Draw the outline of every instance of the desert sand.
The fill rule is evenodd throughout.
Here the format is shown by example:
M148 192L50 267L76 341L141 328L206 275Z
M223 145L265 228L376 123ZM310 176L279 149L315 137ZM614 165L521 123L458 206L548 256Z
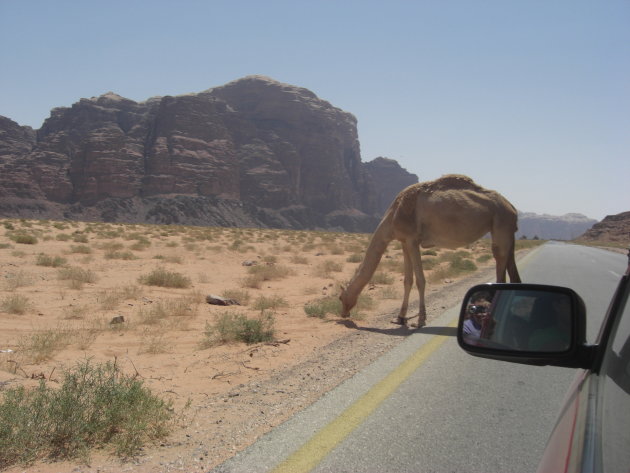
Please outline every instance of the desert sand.
M373 281L363 292L370 297L349 321L331 313L321 317L307 315L304 306L337 296L340 286L352 276L371 235L327 232L89 223L6 219L0 221L0 390L17 385L35 386L42 378L55 385L65 369L88 357L95 362L114 361L125 372L139 377L155 394L172 401L178 420L172 434L158 445L147 445L136 458L121 461L105 449L93 451L89 464L73 461L16 466L6 471L51 472L120 472L204 471L228 458L298 410L303 408L403 339L412 330L389 323L399 306L402 290L402 253L398 244L391 244ZM455 251L435 250L422 258L427 264L429 322L439 311L458 302L467 286L494 278L489 240L482 240L467 248ZM256 319L263 311L273 319L274 339L263 343L213 343L206 333L226 311ZM188 288L163 287L146 284L146 276L157 270L174 273L188 281ZM454 257L473 262L477 270L452 274L448 268ZM218 306L206 303L209 294L238 300L242 305ZM259 278L251 268L275 268L273 279ZM42 348L35 343L36 334L45 334L57 342ZM410 314L418 298L413 292Z

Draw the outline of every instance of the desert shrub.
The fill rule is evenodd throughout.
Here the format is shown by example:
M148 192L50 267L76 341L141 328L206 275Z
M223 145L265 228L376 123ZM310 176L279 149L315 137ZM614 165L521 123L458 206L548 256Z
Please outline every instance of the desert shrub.
M146 330L143 334L140 347L138 353L141 354L145 353L148 354L158 354L169 353L172 348L169 342L170 340L163 331L154 331Z
M84 319L87 314L88 314L90 310L88 306L78 305L80 306L70 305L66 310L64 314L63 319L67 320L71 320Z
M467 258L456 255L451 260L449 263L450 268L456 272L469 272L476 271L477 267L473 261Z
M39 458L45 458L57 460L78 458L89 459L89 449L109 444L117 455L125 457L135 454L149 441L165 437L170 430L173 416L171 405L150 392L136 376L129 376L121 373L116 364L111 362L95 365L88 360L65 372L61 387L49 387L44 379L36 389L27 389L22 386L7 388L0 403L0 470L18 463L27 464Z
M257 318L251 319L240 313L225 312L217 318L216 322L212 325L207 322L204 333L204 339L201 344L202 348L206 348L220 344L239 342L243 342L248 344L265 342L273 340L275 336L274 319L272 314L268 312L264 312Z
M361 253L353 253L347 257L346 260L347 262L352 263L360 263L363 259L364 255Z
M333 255L343 255L345 252L345 248L339 245L331 245L328 247L328 251Z
M123 299L119 291L109 289L100 291L97 296L97 300L103 310L112 310L118 306Z
M32 245L38 243L38 241L37 237L31 234L19 233L15 233L17 234L11 234L9 238L13 241L18 244L27 244Z
M486 262L493 258L493 256L492 255L488 253L484 253L476 258L476 261L481 264Z
M273 310L282 307L286 307L288 304L286 300L280 296L275 295L267 297L267 296L260 295L253 303L252 306L253 309L262 311L269 310Z
M301 255L295 254L296 255L292 255L290 259L290 262L294 264L308 264L308 258L305 258L307 257Z
M140 286L132 285L126 285L119 288L119 290L123 296L125 300L139 298L142 294L143 290Z
M70 345L75 335L73 331L63 327L57 327L57 328L38 331L29 336L25 336L19 340L19 351L23 353L26 357L36 363L52 359L54 355L64 348Z
M438 266L439 262L438 263L438 258L430 257L423 257L422 260L423 270L432 270Z
M4 285L6 289L10 290L14 290L20 287L27 286L33 284L33 275L22 270L20 270L14 273L7 273L4 277Z
M59 233L61 234L56 235L55 239L59 241L69 241L72 237L71 235L67 234Z
M233 251L237 251L241 250L244 243L241 239L236 239L229 245L228 249L232 250Z
M98 248L99 248L106 251L115 251L120 250L124 248L123 244L119 242L104 242L100 244L99 243Z
M136 251L142 251L150 247L151 245L150 241L147 239L143 239L137 241L131 245L130 245L129 249Z
M70 249L71 253L86 254L91 254L92 250L89 246L85 245L71 245Z
M25 313L30 309L31 305L30 300L26 296L19 294L13 294L4 298L0 304L0 308L5 312L13 314L21 315Z
M178 288L186 288L191 286L192 282L188 277L176 272L169 271L163 268L157 268L150 273L139 278L139 282L146 285L163 287Z
M60 267L66 264L67 260L65 258L58 256L51 256L43 254L39 254L36 260L36 264L40 266L53 267Z
M254 266L250 266L248 269L249 276L244 280L245 287L256 288L260 287L261 283L265 281L276 280L285 278L293 274L293 271L288 267L281 265L258 265Z
M160 323L160 322L168 317L168 313L163 305L159 303L144 307L140 307L136 313L137 319L140 324L147 325L155 325Z
M84 269L79 267L65 267L59 269L58 278L69 282L71 288L77 289L81 288L83 284L88 283L95 283L97 280L96 274L92 271L88 269Z
M181 264L183 263L183 259L181 256L175 255L156 255L152 258L157 259L168 263Z
M390 285L394 283L395 279L393 276L383 271L376 271L373 275L371 279L372 284L377 284Z
M400 296L399 292L393 287L389 286L381 288L380 293L380 298L385 299L398 299Z
M341 302L336 296L329 296L305 303L304 310L308 317L312 317L325 318L327 314L338 315L341 313Z
M377 305L373 298L369 295L365 293L361 293L358 298L357 303L355 309L357 311L366 310L370 310L372 309ZM357 316L357 314L352 314L353 318Z
M133 285L128 285L122 287L100 290L97 296L97 300L101 306L102 309L107 310L111 310L117 307L123 300L135 299L141 296L142 290L139 286Z
M315 268L315 276L326 278L330 277L332 272L339 272L343 271L343 266L341 263L330 260L326 260L321 263Z
M134 260L139 258L138 257L130 251L122 251L110 250L105 252L104 257L107 259Z
M379 268L384 271L394 272L404 274L404 269L403 258L398 258L388 257L381 260Z
M437 251L435 250L429 249L431 250L423 250L421 253L422 256L437 256Z
M149 325L154 325L169 317L191 317L195 315L196 311L191 305L191 300L187 298L184 297L176 299L171 299L164 301L159 301L147 307L141 307L138 312L138 318L142 324Z
M76 233L75 231L72 238L74 242L79 243L88 243L88 239L87 235L80 233Z

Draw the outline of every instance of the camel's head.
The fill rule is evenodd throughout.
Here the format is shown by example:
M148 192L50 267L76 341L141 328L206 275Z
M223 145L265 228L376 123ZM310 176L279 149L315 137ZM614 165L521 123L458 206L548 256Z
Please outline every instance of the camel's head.
M341 286L341 290L340 293L339 298L342 304L341 313L341 317L346 318L350 316L350 312L352 308L356 305L357 299L356 297L353 297L349 294L344 286Z

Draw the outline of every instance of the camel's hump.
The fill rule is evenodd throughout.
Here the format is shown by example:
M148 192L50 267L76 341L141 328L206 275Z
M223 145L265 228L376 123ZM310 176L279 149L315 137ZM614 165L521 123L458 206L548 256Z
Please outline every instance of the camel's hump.
M480 193L486 193L491 192L475 183L470 177L458 174L447 174L435 180L412 184L399 193L392 204L392 206L397 208L399 213L408 214L413 212L416 204L415 199L419 193L431 194L437 192L464 191L472 191Z
M472 190L480 192L486 191L485 189L477 184L468 176L456 174L448 174L432 181L427 181L413 184L404 189L398 196L398 200L404 200L405 198L415 196L419 192L430 192L456 190Z
M484 189L478 185L468 176L456 174L447 174L435 180L420 183L423 189L434 191L439 190L470 190L483 191Z

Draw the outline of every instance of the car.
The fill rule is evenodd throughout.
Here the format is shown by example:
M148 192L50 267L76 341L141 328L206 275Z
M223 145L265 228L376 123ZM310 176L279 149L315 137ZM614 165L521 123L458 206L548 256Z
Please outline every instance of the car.
M468 290L462 303L457 332L458 345L470 355L514 363L555 366L578 369L548 441L537 471L541 473L586 472L628 473L630 469L630 305L628 300L630 291L630 268L620 280L594 344L586 344L586 309L582 298L572 289L558 286L512 283L481 284Z

